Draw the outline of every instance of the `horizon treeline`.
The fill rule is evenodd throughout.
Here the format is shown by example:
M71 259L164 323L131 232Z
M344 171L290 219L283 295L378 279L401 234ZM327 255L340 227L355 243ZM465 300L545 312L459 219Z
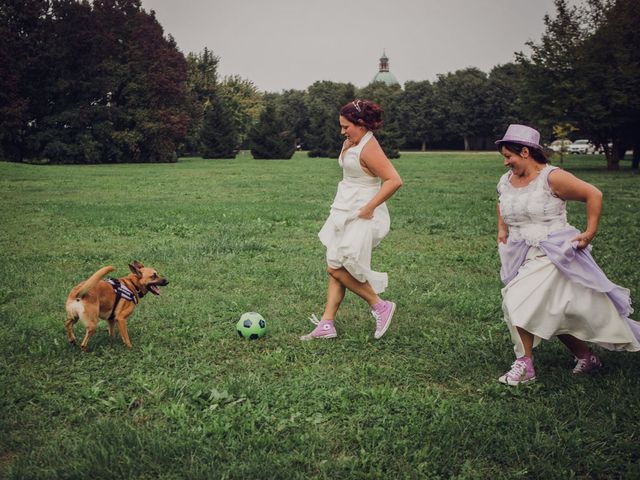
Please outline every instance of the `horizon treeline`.
M0 159L17 162L78 163L172 162L182 155L198 155L208 158L234 158L239 149L251 149L256 158L289 158L298 149L306 150L311 157L337 157L342 144L337 119L339 107L356 98L367 98L380 104L385 111L383 128L376 133L388 156L395 159L401 150L457 149L474 150L494 149L493 140L501 136L509 123L526 123L539 129L546 142L558 137L587 138L604 147L609 169L617 169L626 149L634 149L633 166L638 167L640 127L640 8L635 0L589 0L584 4L570 7L565 0L556 0L556 15L543 18L547 29L539 43L529 42L530 56L517 51L513 62L494 67L487 73L471 67L439 75L435 81L408 81L403 86L375 83L359 88L350 83L317 81L304 90L260 92L251 81L238 76L218 77L219 58L206 47L202 52L183 55L170 35L165 35L153 12L145 12L139 0L22 0L0 0Z

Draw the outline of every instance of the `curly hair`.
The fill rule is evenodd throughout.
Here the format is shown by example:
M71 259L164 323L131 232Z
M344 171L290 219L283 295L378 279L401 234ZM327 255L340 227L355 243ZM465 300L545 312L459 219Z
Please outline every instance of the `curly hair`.
M498 145L498 151L501 151L502 147L517 155L521 155L522 151L525 146L528 148L532 158L538 163L543 164L549 163L546 153L542 150L514 142L500 142Z
M375 130L381 128L383 124L382 118L383 110L379 105L369 100L361 100L357 99L348 103L341 108L340 115L356 125L363 126L369 130Z

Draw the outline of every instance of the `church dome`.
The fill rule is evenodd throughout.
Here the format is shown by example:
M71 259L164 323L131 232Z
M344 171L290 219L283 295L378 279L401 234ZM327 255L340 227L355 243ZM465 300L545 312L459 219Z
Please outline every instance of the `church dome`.
M395 76L390 72L378 72L374 77L372 81L373 82L383 82L388 85L399 85L399 83Z
M383 56L380 58L379 71L373 78L372 83L377 82L383 82L387 85L399 85L399 83L395 76L389 70L389 65L388 58L383 50Z

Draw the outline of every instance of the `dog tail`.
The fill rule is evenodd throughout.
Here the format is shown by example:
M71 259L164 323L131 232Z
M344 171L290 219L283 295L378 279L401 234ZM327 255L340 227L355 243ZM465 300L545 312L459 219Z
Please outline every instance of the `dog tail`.
M87 279L78 293L76 298L82 298L87 294L89 290L96 286L101 279L107 274L114 270L114 267L110 266L107 266L100 269Z

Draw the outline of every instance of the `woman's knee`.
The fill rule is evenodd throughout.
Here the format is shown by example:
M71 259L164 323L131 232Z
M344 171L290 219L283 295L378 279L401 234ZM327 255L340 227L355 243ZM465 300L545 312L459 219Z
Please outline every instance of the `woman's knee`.
M327 269L327 273L332 277L336 278L340 269L341 268L333 268L335 267L328 266Z

